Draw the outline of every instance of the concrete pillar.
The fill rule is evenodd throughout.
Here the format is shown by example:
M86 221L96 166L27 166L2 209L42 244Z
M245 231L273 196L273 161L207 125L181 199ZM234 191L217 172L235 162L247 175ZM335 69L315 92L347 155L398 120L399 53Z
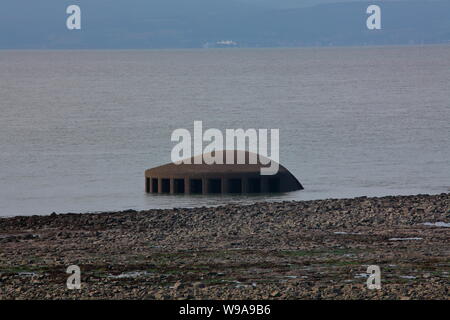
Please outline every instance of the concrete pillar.
M247 193L249 192L248 187L248 178L246 177L242 177L241 188L242 193Z
M227 193L228 191L228 181L226 177L221 177L221 188L222 194Z
M261 193L268 193L269 191L269 187L268 182L269 184L268 178L265 176L261 176Z
M158 193L162 193L162 178L158 178Z
M206 178L202 178L202 193L204 194L208 194L208 179Z
M202 188L203 194L208 194L209 192L209 179L204 178L202 179L202 183L203 187Z
M184 177L184 182L185 194L190 194L190 182L189 177Z
M170 194L174 194L174 178L170 178Z

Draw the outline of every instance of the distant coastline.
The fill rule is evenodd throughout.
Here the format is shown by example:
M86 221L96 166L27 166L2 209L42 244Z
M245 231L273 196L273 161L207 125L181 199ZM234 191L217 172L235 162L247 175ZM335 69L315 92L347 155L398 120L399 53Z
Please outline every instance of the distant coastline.
M290 50L303 49L307 50L324 49L347 49L358 48L362 49L381 48L423 48L441 47L445 48L450 47L450 41L443 43L413 44L365 44L343 45L321 46L310 45L308 46L268 46L246 47L195 47L153 48L141 48L137 47L123 48L45 48L0 48L0 52L47 52L66 52L110 52L143 52L148 51L152 52L165 51L169 52L171 51L178 52L187 51L185 52L218 51L225 51L223 52L241 50Z
M91 2L84 0L76 2L81 8L81 28L76 30L68 30L65 23L68 16L63 5L54 5L49 1L28 4L27 11L23 11L23 3L9 0L3 4L3 9L0 13L0 30L6 30L15 37L4 37L0 39L0 48L114 49L137 48L200 48L205 46L258 47L281 47L369 45L424 44L449 43L450 20L443 12L450 12L450 3L444 0L428 1L423 0L407 1L359 1L349 2L344 0L333 3L315 3L305 7L297 2L284 8L281 1L274 1L270 7L257 1L250 3L241 3L234 1L190 1L188 6L184 0L172 0L169 8L166 1L153 1L148 3L134 0L117 0L109 4L106 11L104 1ZM375 3L379 4L382 10L382 30L367 30L366 21L368 17L367 8Z

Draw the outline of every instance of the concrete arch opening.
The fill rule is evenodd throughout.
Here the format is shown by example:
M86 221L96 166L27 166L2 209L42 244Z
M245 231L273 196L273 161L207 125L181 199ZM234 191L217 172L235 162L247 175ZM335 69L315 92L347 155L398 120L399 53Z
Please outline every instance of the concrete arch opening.
M159 189L158 188L158 179L156 178L151 178L151 192L156 193L158 193Z
M190 193L193 194L202 194L203 192L203 186L202 179L190 179Z
M228 193L234 193L232 194L238 193L242 193L242 179L238 178L233 178L235 179L229 179L228 184Z
M218 194L222 193L222 179L209 179L208 182L208 193L211 194Z
M174 179L174 189L173 193L178 194L184 194L185 192L185 180L183 179Z
M280 192L280 179L278 178L269 178L268 181L268 192L272 193L276 193Z
M161 193L170 193L170 179L168 179L164 178L166 179L161 179Z
M247 192L250 193L261 193L261 179L259 178L250 178L248 181L248 188Z

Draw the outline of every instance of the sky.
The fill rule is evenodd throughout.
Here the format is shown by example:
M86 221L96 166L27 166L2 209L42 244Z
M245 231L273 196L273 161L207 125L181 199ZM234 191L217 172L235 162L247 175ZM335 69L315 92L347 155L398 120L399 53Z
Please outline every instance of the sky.
M224 46L251 47L343 46L368 45L430 44L450 43L450 0L385 0L381 1L347 0L146 0L2 0L0 11L0 49L80 49L119 48L198 48ZM366 25L367 16L366 9L371 4L378 4L382 10L382 29L369 31ZM81 9L81 30L67 30L67 6L77 4Z

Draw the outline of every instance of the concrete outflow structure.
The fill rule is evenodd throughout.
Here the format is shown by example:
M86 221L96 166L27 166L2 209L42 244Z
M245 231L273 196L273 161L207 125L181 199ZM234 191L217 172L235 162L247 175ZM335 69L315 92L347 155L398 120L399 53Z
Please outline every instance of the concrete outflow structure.
M178 165L171 163L151 169L145 170L145 187L147 193L193 194L249 193L267 193L286 192L298 190L302 190L303 186L300 183L287 169L280 165L277 175L261 175L261 167L267 167L260 164L248 164L250 152L240 151L235 151L235 155L234 159L237 159L237 154L243 152L245 153L246 164L225 164L225 152L223 152L224 160L224 164L206 164L202 157L201 164L194 164L194 157L191 158L190 164L183 163ZM203 156L196 156L197 160Z

